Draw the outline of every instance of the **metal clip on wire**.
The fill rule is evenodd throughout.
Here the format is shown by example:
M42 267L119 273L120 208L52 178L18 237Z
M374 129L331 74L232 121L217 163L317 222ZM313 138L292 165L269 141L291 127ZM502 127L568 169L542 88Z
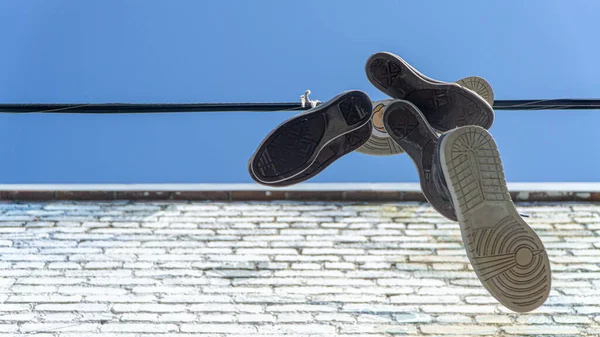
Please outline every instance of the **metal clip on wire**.
M317 105L321 103L321 101L317 100L310 100L309 96L311 92L310 90L306 90L304 94L305 95L300 96L301 103L301 107L303 108L307 108L309 105L311 109L312 108L316 107Z

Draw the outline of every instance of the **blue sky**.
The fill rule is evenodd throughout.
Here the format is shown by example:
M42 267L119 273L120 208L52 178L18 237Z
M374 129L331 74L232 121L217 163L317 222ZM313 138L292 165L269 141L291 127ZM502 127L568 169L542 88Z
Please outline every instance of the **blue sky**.
M463 1L459 4L439 1L271 0L243 1L162 1L144 0L64 1L0 0L0 101L5 103L48 102L100 103L105 102L296 102L305 89L312 89L312 97L323 101L347 89L363 89L375 100L386 97L369 84L363 69L366 59L376 51L391 51L401 56L426 75L449 82L470 75L484 76L494 88L496 99L593 98L600 96L600 46L598 42L600 1ZM0 115L0 183L165 183L252 182L246 171L247 160L265 135L292 113L145 114L141 115ZM597 138L600 111L498 111L491 131L499 146L509 182L600 181L600 142ZM372 157L354 152L333 164L310 182L415 182L419 179L408 156Z

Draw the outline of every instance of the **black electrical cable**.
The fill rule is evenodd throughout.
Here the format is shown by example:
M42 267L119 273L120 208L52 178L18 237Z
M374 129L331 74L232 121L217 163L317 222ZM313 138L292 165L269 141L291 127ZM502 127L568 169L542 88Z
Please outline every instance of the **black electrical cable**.
M126 103L75 104L0 104L0 113L67 113L90 114L135 113L167 113L190 112L279 112L301 110L307 110L309 107L304 107L299 103L288 103L169 103L134 104ZM591 110L600 109L600 99L548 99L544 100L496 100L493 106L494 110L512 110L516 111L527 110Z
M493 106L495 110L541 110L545 109L550 110L591 110L600 109L600 99L548 99L544 100L495 100Z
M156 113L198 112L268 112L294 110L305 110L309 108L302 108L301 103L181 103L161 103L141 104L119 103L102 103L100 104L0 104L0 113L82 113L89 114Z

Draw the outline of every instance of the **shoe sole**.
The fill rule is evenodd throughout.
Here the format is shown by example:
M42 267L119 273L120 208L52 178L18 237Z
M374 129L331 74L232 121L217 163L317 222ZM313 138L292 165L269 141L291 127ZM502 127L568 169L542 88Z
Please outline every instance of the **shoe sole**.
M434 129L444 132L465 125L477 125L486 128L491 127L494 117L493 108L484 100L472 91L464 88L455 83L433 82L425 79L407 63L398 56L388 53L376 53L369 58L365 66L366 73L370 82L380 90L391 97L410 101L418 107Z
M436 186L434 181L435 177L432 173L433 157L436 146L438 141L438 137L434 130L430 127L423 115L415 105L410 102L401 100L394 100L387 108L383 117L385 127L387 132L390 136L410 157L414 163L418 171L422 191L425 197L432 206L435 209L445 217L453 221L457 220L453 207L449 200L444 200Z
M292 178L281 182L269 184L267 186L280 187L289 186L303 182L312 178L321 172L331 164L338 159L362 146L367 141L371 135L372 126L370 122L356 130L348 133L335 139L325 146L320 152L317 158L309 168ZM257 180L250 169L250 175L255 181Z
M404 153L404 151L385 133L372 131L373 133L368 141L362 146L356 150L357 152L369 155L378 156L386 156ZM473 91L491 105L494 103L494 95L493 90L488 82L483 78L476 76L470 76L458 80L456 83L467 89ZM372 119L381 118L385 106L389 100L385 100L383 101L373 102L374 107ZM431 79L420 73L416 69L412 68L418 75L429 81L436 82L436 80Z
M367 142L362 146L356 150L357 152L373 156L388 156L392 155L401 154L405 151L399 146L389 137L383 137L371 134Z
M255 177L259 183L269 184L281 182L291 178L301 173L312 165L321 151L332 141L340 136L360 128L370 120L372 109L370 98L363 91L348 91L337 96L329 101L292 118L281 124L268 135L251 158L249 164L249 170L252 170L251 176Z
M370 137L366 143L357 149L357 152L370 155L379 156L386 156L404 153L401 147L396 144L389 136L385 130L383 123L383 114L386 108L392 101L391 99L373 102L373 111L371 120L373 125Z
M486 101L489 105L493 107L494 101L494 95L490 85L485 79L478 76L469 76L455 82L456 83L474 92ZM435 83L444 83L444 82L433 79L421 73L407 62L402 60L405 64L411 68L415 73L423 79L430 82Z
M456 83L465 88L471 90L486 101L489 105L493 107L494 101L494 94L490 84L484 78L477 76L471 76L458 80Z
M496 143L492 137L485 129L475 126L467 126L446 133L440 143L440 157L441 165L452 200L455 207L468 257L477 275L484 286L501 304L516 312L525 312L533 310L543 304L548 297L551 287L551 270L546 251L540 239L521 217L514 206L507 188L502 165Z
M465 88L469 89L477 94L486 101L489 105L493 107L494 101L494 96L493 91L490 84L485 79L478 76L470 76L459 80L455 82ZM406 62L407 61L402 60L405 64L411 68L415 73L423 79L430 82L435 83L444 83L444 82L433 79L421 73L416 69Z

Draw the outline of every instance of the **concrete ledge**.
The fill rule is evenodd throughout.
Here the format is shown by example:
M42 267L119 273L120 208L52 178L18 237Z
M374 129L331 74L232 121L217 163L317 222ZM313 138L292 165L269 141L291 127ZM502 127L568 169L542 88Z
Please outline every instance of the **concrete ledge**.
M206 200L239 201L293 200L320 201L426 201L421 193L419 184L415 183L307 183L284 188L271 188L256 184L0 184L0 200L20 200L24 201L47 200ZM600 183L509 183L508 186L513 200L518 201L600 201Z

